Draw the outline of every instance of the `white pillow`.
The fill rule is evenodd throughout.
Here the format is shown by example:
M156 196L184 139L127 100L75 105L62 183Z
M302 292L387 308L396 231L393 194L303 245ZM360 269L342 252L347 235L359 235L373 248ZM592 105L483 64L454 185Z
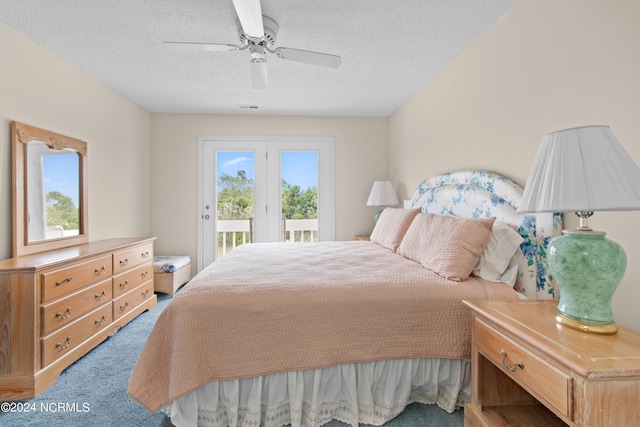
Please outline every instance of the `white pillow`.
M516 253L524 240L520 234L507 224L502 222L496 221L493 225L492 232L486 247L478 263L473 270L473 274L486 280L500 282L508 283L513 286L517 277L518 263Z
M508 266L504 273L500 276L495 281L499 282L503 282L508 284L514 288L518 277L518 273L521 263L522 259L524 259L524 255L520 250L516 250L508 265Z

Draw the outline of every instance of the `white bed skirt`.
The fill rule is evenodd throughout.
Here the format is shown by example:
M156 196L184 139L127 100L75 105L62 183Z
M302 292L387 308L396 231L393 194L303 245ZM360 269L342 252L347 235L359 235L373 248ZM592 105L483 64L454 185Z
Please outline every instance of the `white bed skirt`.
M379 426L400 414L408 404L416 402L427 404L436 404L447 412L452 412L470 400L470 361L466 359L407 359L343 365L328 368L281 373L246 379L212 382L173 402L167 409L172 423L178 427L196 426L219 427L249 426L276 427L287 425L294 427L307 427L320 426L334 419L353 426L362 423Z

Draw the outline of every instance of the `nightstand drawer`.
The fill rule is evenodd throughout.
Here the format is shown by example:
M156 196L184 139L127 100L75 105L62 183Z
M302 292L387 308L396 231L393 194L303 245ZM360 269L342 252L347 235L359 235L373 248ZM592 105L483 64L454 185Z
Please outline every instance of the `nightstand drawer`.
M474 326L475 341L479 351L496 366L538 399L557 410L561 414L571 419L572 415L571 397L572 393L572 378L568 375L533 354L522 346L508 338L481 320L476 319Z

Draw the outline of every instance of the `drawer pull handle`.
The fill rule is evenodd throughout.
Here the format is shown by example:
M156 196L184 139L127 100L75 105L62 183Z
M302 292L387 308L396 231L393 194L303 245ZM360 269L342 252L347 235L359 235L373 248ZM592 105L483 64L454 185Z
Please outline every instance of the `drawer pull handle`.
M126 310L129 306L128 302L127 301L124 305L120 305L120 310L122 311Z
M523 362L519 361L515 363L514 367L509 366L507 362L506 363L507 353L504 349L500 349L500 354L503 356L502 363L505 368L512 372L514 372L519 368L524 371L524 366Z
M146 271L141 273L141 278L143 279L147 277L149 273L147 272L149 271Z
M68 348L70 345L71 336L68 336L63 344L59 342L55 344L56 349L62 350Z
M99 269L96 269L94 270L95 274L100 275L102 275L106 273L106 266L105 268L104 266Z
M65 283L71 282L72 281L72 277L68 277L61 281L56 281L55 286L59 286Z
M101 294L95 294L95 298L98 300L101 300L105 298L106 296L105 290L104 292L103 290Z
M63 314L63 312L57 312L55 316L58 318L66 319L71 316L71 307L68 307Z
M106 317L104 314L100 320L95 320L95 325L99 325L97 326L103 325L106 321Z
M142 297L145 298L147 297L149 293L149 289L147 289L143 292L142 293Z
M128 259L126 258L123 260L122 260L119 262L120 266L124 266L128 265Z
M141 254L142 259L143 258L145 258L149 257L149 252L147 251Z
M128 281L123 282L125 283L120 283L119 285L122 289L126 289L128 286Z

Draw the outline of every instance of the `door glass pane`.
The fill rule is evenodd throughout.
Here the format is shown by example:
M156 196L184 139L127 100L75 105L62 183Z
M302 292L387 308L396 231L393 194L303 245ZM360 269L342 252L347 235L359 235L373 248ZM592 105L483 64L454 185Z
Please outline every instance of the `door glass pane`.
M217 195L216 202L216 229L217 257L222 256L237 246L251 242L252 222L254 215L254 197L255 193L254 178L254 151L216 151L216 189Z
M281 156L281 196L282 216L284 225L283 240L290 242L318 242L318 152L312 151L282 151Z

